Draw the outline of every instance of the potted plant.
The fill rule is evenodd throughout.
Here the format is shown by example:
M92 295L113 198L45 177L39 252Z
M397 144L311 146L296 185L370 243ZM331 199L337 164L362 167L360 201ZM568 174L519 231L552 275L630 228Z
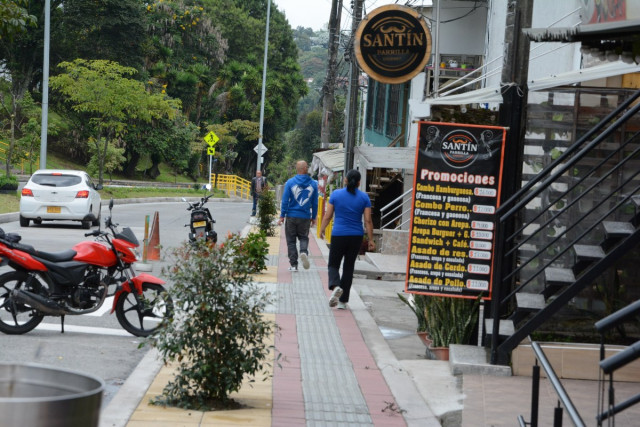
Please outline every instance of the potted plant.
M434 296L430 296L426 309L426 315L427 329L432 342L430 350L439 360L448 360L448 348L450 344L468 344L477 323L478 309L481 298L479 297L474 300L461 298Z
M412 294L412 297L408 298L399 293L397 294L401 301L408 305L415 315L418 322L416 332L425 345L428 346L432 343L429 337L427 321L427 306L430 297L422 294Z

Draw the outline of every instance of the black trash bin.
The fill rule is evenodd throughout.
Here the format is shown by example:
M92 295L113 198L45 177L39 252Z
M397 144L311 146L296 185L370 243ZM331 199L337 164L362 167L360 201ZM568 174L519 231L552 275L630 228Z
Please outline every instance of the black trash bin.
M72 371L35 364L14 364L0 363L0 427L98 427L104 383L99 378Z

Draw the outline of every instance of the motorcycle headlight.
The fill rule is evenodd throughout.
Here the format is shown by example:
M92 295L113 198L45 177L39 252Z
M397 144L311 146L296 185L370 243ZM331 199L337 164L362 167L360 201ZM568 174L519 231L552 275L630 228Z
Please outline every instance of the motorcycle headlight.
M128 248L129 250L133 255L136 259L140 259L140 255L136 248Z

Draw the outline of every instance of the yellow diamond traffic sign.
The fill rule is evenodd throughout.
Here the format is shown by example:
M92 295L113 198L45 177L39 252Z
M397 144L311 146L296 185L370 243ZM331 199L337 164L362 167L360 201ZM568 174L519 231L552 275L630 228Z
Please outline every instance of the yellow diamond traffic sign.
M210 131L204 138L205 142L211 147L212 147L219 141L219 137L212 131Z
M207 150L207 155L215 155L215 148L213 147L208 147Z

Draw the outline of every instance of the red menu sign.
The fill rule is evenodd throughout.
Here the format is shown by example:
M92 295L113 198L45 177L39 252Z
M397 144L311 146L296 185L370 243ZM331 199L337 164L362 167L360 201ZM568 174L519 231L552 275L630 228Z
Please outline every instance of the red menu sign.
M406 292L476 298L481 293L484 299L490 299L495 241L495 228L494 215L499 204L506 129L500 127L433 122L420 122L416 156L412 214L407 265Z

